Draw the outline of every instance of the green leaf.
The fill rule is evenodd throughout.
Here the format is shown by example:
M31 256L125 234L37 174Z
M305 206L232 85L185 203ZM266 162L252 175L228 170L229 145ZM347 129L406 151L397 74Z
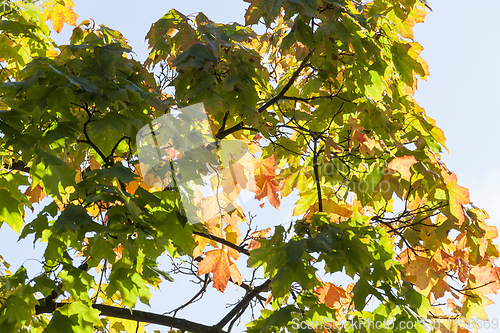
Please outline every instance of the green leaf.
M91 303L87 303L80 301L76 301L58 308L54 311L53 316L49 324L44 331L46 333L57 333L61 332L78 333L94 333L94 325L100 325L99 315L99 311L92 308Z
M0 224L6 222L15 232L20 233L24 225L23 217L24 215L23 210L23 206L15 199L11 196L10 192L4 189L0 189L0 197L2 198L0 201Z
M209 51L207 47L200 43L194 43L185 51L175 58L172 62L172 66L176 67L180 65L192 67L197 68L202 68L206 62L215 63L217 60L213 53Z
M32 310L30 306L24 301L21 298L14 295L10 295L3 303L0 309L0 332L11 333L18 332L21 326L25 324L31 318L32 314Z

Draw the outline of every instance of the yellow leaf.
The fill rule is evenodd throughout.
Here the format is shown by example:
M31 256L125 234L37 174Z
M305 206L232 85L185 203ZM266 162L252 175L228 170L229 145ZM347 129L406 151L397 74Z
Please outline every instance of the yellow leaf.
M45 19L52 21L53 28L57 33L61 32L65 23L66 23L72 26L76 26L76 21L78 16L73 10L74 4L72 0L58 0L53 2L53 6L44 6L44 10L42 14Z
M458 219L459 223L463 223L465 219L464 210L463 212L462 205L470 202L468 189L458 185L456 181L452 181L446 185L449 195L450 213Z

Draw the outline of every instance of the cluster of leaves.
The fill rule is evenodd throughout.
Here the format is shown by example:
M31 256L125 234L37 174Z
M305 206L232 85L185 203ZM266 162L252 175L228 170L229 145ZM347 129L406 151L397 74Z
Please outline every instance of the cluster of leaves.
M264 307L257 319L247 325L248 332L297 331L294 321L330 322L361 319L406 322L445 318L487 318L483 307L492 302L485 296L500 289L499 270L493 261L500 255L492 240L498 236L496 228L486 225L487 213L471 204L467 190L457 184L457 177L439 160L446 141L443 133L412 98L419 80L429 75L426 63L419 55L423 48L413 40L413 25L423 21L426 14L425 3L415 0L357 2L348 0L249 0L245 25L214 23L201 12L192 19L173 9L152 25L147 37L151 52L144 64L127 57L130 47L120 32L85 21L73 29L69 45L54 45L45 21L50 18L57 33L65 22L76 26L71 0L58 0L53 10L23 9L12 3L1 8L0 65L0 140L2 159L0 179L0 223L6 222L24 238L33 233L35 242L47 242L41 273L30 279L23 266L16 273L0 269L0 331L5 332L69 331L74 332L143 330L131 322L151 322L194 332L229 332L249 305L260 303ZM179 193L145 183L137 157L136 135L140 128L172 109L203 102L217 140L237 139L250 144L255 179L243 178L257 199L278 208L283 197L298 195L289 229L280 226L243 235L241 230L251 218L238 209L214 218L212 213L195 225L186 222ZM157 259L163 254L180 259L171 272L197 275L202 290L188 303L174 310L173 318L132 310L138 299L148 305L152 288L173 277L158 268ZM176 313L203 295L209 282L222 293L230 281L245 289L247 294L215 325L210 326L175 318ZM52 199L32 221L25 221L25 209L47 196ZM254 269L253 277L243 277L235 261L243 254L249 257L247 266ZM348 275L355 282L347 286L334 285L332 273ZM441 326L436 332L469 331L450 324ZM372 296L381 304L371 313L364 308ZM173 71L173 78L162 72L155 81L152 68ZM259 35L251 28L260 23L266 31ZM216 203L208 198L201 206L214 209ZM175 90L174 96L165 93L166 83ZM257 276L268 280L255 287ZM236 186L228 186L224 190L233 194ZM448 310L439 306L445 297ZM340 327L346 333L354 327Z

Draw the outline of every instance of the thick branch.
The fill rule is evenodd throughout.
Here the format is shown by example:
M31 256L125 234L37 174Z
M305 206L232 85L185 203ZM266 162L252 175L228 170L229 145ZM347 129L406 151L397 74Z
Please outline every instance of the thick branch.
M294 83L299 76L303 69L307 66L308 62L314 51L314 48L303 60L300 65L297 69L292 75L290 79L280 92L274 97L267 102L258 109L259 114L260 113L264 112L267 108L283 98L285 94L290 88ZM216 135L216 139L222 139L227 136L237 131L245 128L243 122L241 122L225 130L225 124L221 129Z
M111 317L124 319L139 322L144 322L177 328L183 331L187 331L195 333L225 333L219 326L209 326L183 319L142 311L116 307L102 304L93 304L92 307L100 311L101 315ZM43 306L36 306L35 309L37 315L45 313L53 313L57 307L61 307L69 303L53 303L51 304L47 304Z
M236 250L241 253L246 254L244 255L250 256L250 252L246 249L242 247L232 243L226 240L213 235L205 234L200 232L194 231L193 230L193 234L212 240L213 240L229 247Z
M291 96L283 96L280 98L284 100L301 101L307 103L309 103L315 100L322 99L328 99L333 100L333 98L337 98L345 102L347 102L355 104L355 103L351 101L336 94L336 95L319 96L315 96L307 98Z
M248 130L259 131L256 129L254 129L247 127L244 126L243 122L241 122L229 128L225 130L224 131L225 125L215 136L216 138L220 140L231 134L240 130Z
M293 73L290 79L280 92L274 97L259 108L258 111L260 113L266 110L267 108L283 98L284 95L294 83L302 71L306 66L308 62L314 51L314 48L313 50L307 54L307 55L301 63L297 70Z
M31 169L28 166L27 168L26 164L21 160L13 162L12 161L12 165L8 165L6 162L4 165L5 168L8 168L12 170L15 170L24 172L29 173Z
M266 280L263 284L255 288L244 296L242 300L222 319L219 323L214 326L221 329L228 323L230 322L232 318L239 314L241 311L245 309L253 298L257 296L261 293L269 290L270 280Z
M317 192L318 200L318 211L323 213L322 195L318 169L318 156L319 152L317 150L317 140L318 139L314 138L314 143L313 160L313 164L314 174Z
M83 108L87 114L88 118L86 122L84 123L83 128L83 132L85 136L86 140L78 140L77 142L85 143L90 145L98 154L105 163L107 163L107 158L101 150L96 146L94 142L92 142L89 136L87 129L88 125L92 122L93 112L89 109L88 105L85 105L85 108Z
M112 149L105 162L107 166L108 165L112 165L114 161L113 158L113 156L115 152L119 145L123 140L128 139L130 143L131 138L128 136L122 136L116 143Z

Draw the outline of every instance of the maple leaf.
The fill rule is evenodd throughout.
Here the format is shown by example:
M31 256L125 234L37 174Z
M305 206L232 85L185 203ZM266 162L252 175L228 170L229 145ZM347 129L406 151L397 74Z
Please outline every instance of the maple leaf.
M230 275L233 282L239 285L241 285L242 281L242 276L237 267L236 264L232 263L231 263L229 267L230 271Z
M339 287L332 283L327 282L324 285L317 288L316 291L319 301L329 307L339 309L342 305L342 299L348 298L346 290L341 287Z
M427 15L427 11L416 8L411 11L407 17L404 22L399 21L396 27L399 31L402 37L407 38L414 40L413 27L418 23L424 22L425 16Z
M347 121L349 125L352 130L361 131L366 129L362 126L358 124L358 120L357 118L353 118L352 115L349 115L348 121Z
M269 226L268 228L260 230L254 232L250 235L252 239L250 240L248 244L247 249L250 250L256 249L261 247L261 243L257 240L260 239L265 238L267 234L268 233L272 230L271 229Z
M399 172L402 178L408 181L409 181L411 177L411 173L410 169L413 164L417 163L417 161L414 156L400 156L402 157L397 157L390 161L386 168L393 171Z
M90 161L90 166L89 164L90 170L96 170L101 168L101 166L94 157Z
M431 275L429 271L430 263L429 259L423 257L417 256L415 260L411 261L406 265L404 270L405 274L410 276L415 279L417 288L423 291L428 291L427 288L432 287L431 282Z
M268 228L256 231L251 233L250 236L254 239L260 239L265 238L267 234L271 232L271 228L269 226Z
M27 188L24 194L28 196L31 203L37 203L41 200L46 197L46 195L43 188L39 185L36 185L34 188L31 186Z
M205 258L198 264L198 276L212 272L213 276L213 287L223 293L229 281L229 277L231 276L231 270L229 266L230 262L226 251L219 249L209 251L205 254Z
M458 259L452 256L447 253L442 249L439 249L434 255L432 259L431 260L430 264L435 273L441 273L446 271L449 271L453 266L458 265Z
M44 18L51 21L54 29L57 33L61 32L65 23L66 23L72 26L76 26L76 22L78 15L73 11L74 4L72 0L56 0L50 8L45 5L43 14Z
M281 202L280 199L279 192L281 188L281 182L276 179L276 175L277 177L274 155L273 155L268 158L264 159L257 162L258 167L255 168L256 172L256 185L255 198L260 200L267 197L271 205L277 209L279 208ZM261 206L264 204L262 202Z
M350 146L350 150L354 145L353 141L355 140L358 141L360 145L359 149L362 154L367 154L371 156L375 155L374 154L373 150L374 146L375 148L376 142L370 138L365 134L355 130L352 139Z
M215 226L219 221L221 212L223 208L223 204L220 199L217 195L213 195L203 200L199 205L202 210L202 220L206 222L211 227Z
M140 185L139 182L134 180L135 181L129 182L131 183L126 184L126 191L130 194L134 194L137 189L138 189Z
M328 160L331 160L331 154L332 150L336 152L342 152L343 150L343 148L330 137L327 137L325 141L325 155Z
M224 229L225 233L225 239L231 243L234 244L239 244L241 241L239 228L235 227L231 225L229 225ZM227 248L229 256L236 260L239 258L240 254L238 251L232 248Z
M450 209L450 213L457 218L459 223L463 223L465 219L464 211L463 210L462 205L470 202L468 189L458 185L456 181L453 181L445 185L448 189Z
M500 289L500 268L496 267L482 266L475 266L471 268L470 273L469 281L471 282L471 287L475 289L478 292L485 295L493 293L497 293L498 289Z
M450 291L450 288L448 284L445 279L438 279L435 283L431 290L431 292L433 292L437 300L445 295L445 292Z

